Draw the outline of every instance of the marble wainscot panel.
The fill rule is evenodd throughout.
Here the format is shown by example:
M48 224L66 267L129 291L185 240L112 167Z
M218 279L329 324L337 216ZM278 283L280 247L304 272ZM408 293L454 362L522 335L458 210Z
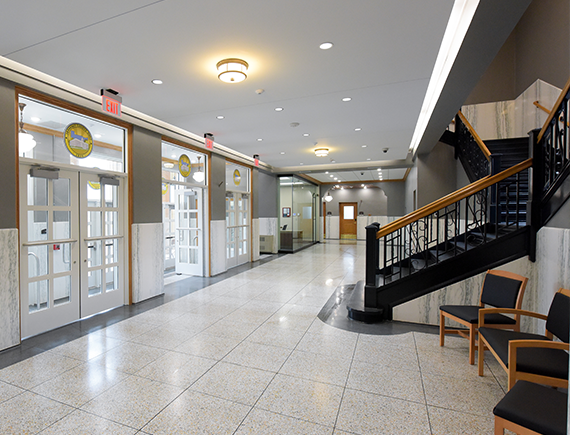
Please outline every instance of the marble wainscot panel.
M276 254L278 251L278 218L259 218L259 234L264 235L273 236L273 244L271 252Z
M252 237L252 261L257 261L260 257L260 240L259 238L260 234L260 230L259 219L252 219L252 225L251 229Z
M535 100L542 106L549 110L553 108L562 90L541 80L537 80L515 100L515 137L520 137L527 136L529 131L543 126L549 114L534 105Z
M164 293L164 248L163 227L163 223L149 223L145 224L132 224L132 241L133 255L132 259L133 277L133 302L136 303Z
M570 229L566 229L543 227L537 234L537 255L536 262L531 262L527 256L496 268L513 272L529 278L522 305L523 309L546 314L554 295L559 288L570 288ZM394 308L393 318L396 320L439 325L439 306L449 304L464 304L477 305L483 279L485 274L483 273L444 288ZM528 332L539 333L544 333L544 322L524 316L521 329ZM448 325L459 326L450 321Z
M19 254L18 233L18 229L0 229L0 275L2 278L0 281L0 350L8 348L19 344L20 342L19 274Z
M504 101L463 106L461 110L481 139L486 140L509 138L515 137L515 100Z
M210 223L210 243L211 249L210 253L211 277L224 272L227 270L226 265L226 224L225 220L212 220Z
M325 225L326 231L325 233L326 239L338 239L340 238L339 234L339 216L326 216L325 219Z
M357 240L366 240L366 231L365 227L373 223L377 222L382 227L390 223L399 218L395 216L357 216Z

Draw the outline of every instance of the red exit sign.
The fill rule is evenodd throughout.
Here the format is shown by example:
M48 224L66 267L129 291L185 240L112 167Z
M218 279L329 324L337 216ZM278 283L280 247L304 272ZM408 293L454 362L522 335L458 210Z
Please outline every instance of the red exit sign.
M214 136L210 133L205 133L204 136L205 140L205 144L206 148L212 150L214 145Z
M102 99L102 107L103 111L110 113L117 116L121 116L121 103L103 94Z

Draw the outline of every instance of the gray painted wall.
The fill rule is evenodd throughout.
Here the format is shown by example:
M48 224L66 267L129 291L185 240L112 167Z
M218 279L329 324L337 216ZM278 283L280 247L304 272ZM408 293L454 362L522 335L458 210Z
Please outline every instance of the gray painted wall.
M278 178L274 175L260 171L254 171L258 173L258 187L257 192L259 211L259 218L274 218L278 217Z
M363 189L359 187L349 189L330 191L333 200L326 204L326 213L331 212L335 216L339 216L339 202L358 202L358 212L362 211L365 215L380 216L402 216L404 213L404 182L386 182L380 183L375 187ZM330 189L331 185L320 185L321 212L322 214L322 199Z
M0 79L0 108L1 112L0 119L0 186L3 186L0 190L0 229L17 228L17 184L16 173L17 161L15 128L16 124L15 97L15 91L13 83Z
M417 207L420 208L456 190L457 182L457 167L453 147L440 142L435 147L430 154L424 155L419 155L416 161L417 169Z
M515 99L534 82L539 79L558 87L563 88L570 75L570 2L557 0L534 0L523 15L511 34L464 104L474 104L495 101L502 101Z
M405 189L404 196L405 204L404 215L411 213L415 210L413 202L413 194L415 190L417 199L418 178L417 160L416 165L411 169L405 182Z
M133 189L132 193L133 215L133 223L139 224L146 223L162 223L162 194L161 187L162 183L161 164L161 135L136 126L133 128L132 161L132 173L128 175L131 177Z
M210 220L221 220L225 221L225 199L226 189L225 182L226 162L224 157L213 154L211 157L211 182L209 187L211 192L211 213Z
M567 229L570 228L570 200L566 200L566 201L551 220L548 222L547 227L563 228Z

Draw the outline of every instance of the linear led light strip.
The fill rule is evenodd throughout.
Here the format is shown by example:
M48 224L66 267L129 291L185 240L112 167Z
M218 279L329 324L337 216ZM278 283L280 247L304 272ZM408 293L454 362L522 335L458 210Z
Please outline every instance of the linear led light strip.
M455 60L477 8L479 4L479 0L455 0L434 67L412 139L409 150L415 153L439 98L452 66Z

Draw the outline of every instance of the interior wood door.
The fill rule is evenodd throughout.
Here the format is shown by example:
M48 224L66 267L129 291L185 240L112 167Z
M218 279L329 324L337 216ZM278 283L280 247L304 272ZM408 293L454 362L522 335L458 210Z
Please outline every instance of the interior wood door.
M352 239L356 240L357 236L357 202L339 202L340 226L340 239Z

